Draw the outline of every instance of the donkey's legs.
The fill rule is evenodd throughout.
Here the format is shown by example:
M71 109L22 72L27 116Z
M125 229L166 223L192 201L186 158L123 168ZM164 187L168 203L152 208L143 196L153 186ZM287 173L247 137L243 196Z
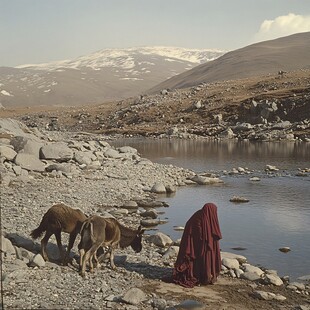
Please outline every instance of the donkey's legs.
M93 259L95 263L95 268L99 268L100 266L99 260L97 256L97 251L96 251L93 256Z
M90 268L90 272L94 272L93 259L98 263L98 258L97 260L96 252L99 246L97 245L99 244L95 244L91 247L90 252L89 262Z
M98 245L94 244L88 251L86 251L85 255L83 257L82 261L82 265L81 276L85 277L86 263L88 260L90 265L90 269L91 273L93 269L92 261L92 257L98 248Z
M61 241L61 230L58 230L58 231L54 233L56 238L57 243L60 254L61 262L64 263L64 252Z
M49 231L46 231L44 238L41 241L41 254L45 261L48 261L49 260L48 257L46 250L46 247L49 239L53 233Z
M82 248L80 248L79 251L80 256L79 267L80 272L82 269L83 258L85 254L85 250Z
M64 262L63 262L65 266L68 262L70 257L70 252L74 244L75 238L76 240L77 232L73 232L71 233L70 234L68 246L65 257Z
M89 250L83 255L82 260L82 267L80 273L82 277L85 277L86 263L88 259L89 261L90 254L90 250ZM81 249L80 252L82 251Z
M115 246L111 245L110 250L110 264L112 269L115 270L116 268L116 267L114 263L114 247Z

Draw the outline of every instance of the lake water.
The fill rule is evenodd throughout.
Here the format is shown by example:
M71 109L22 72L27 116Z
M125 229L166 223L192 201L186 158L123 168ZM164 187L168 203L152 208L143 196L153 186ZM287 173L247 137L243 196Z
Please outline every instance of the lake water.
M183 226L192 214L207 202L214 202L218 207L218 214L223 237L220 243L222 250L246 256L251 264L277 270L280 276L289 275L291 279L310 274L310 177L297 177L298 168L310 168L310 143L260 143L225 141L183 140L121 139L112 144L116 146L129 145L137 149L142 156L150 159L155 162L174 165L191 169L197 172L219 172L224 183L220 185L194 186L179 187L173 197L161 196L157 199L165 201L169 204L169 208L161 208L165 213L161 215L161 219L168 219L169 223L159 226L159 230L171 236L174 240L182 236L182 232L173 230L173 226ZM245 167L254 170L254 174L241 176L226 176L222 174L223 170L229 171L235 167ZM264 169L267 164L274 165L279 168L280 176L275 177L265 174ZM235 195L242 196L250 199L248 203L235 204L228 200ZM279 248L289 246L292 250L287 253L280 252ZM249 180L250 176L259 176L262 181L254 182ZM237 247L246 248L240 251L231 249Z

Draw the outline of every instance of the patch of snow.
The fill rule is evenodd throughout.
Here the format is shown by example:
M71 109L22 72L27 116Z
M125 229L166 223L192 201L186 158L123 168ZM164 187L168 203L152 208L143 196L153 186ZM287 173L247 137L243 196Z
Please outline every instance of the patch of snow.
M154 60L158 60L158 56L165 57L167 61L186 61L195 64L200 64L219 57L227 51L223 51L214 49L190 49L175 47L168 47L156 46L154 47L138 47L118 49L109 49L101 50L91 54L79 57L74 60L66 60L40 64L30 64L18 66L15 68L26 68L36 70L58 71L61 72L65 69L73 69L90 68L94 70L98 70L104 67L128 69L132 69L141 64L150 65L155 65L154 63L146 61L135 63L135 59L139 59L139 55L150 55Z
M178 59L165 58L165 61L172 62L176 62L177 60Z
M5 90L3 90L0 92L2 95L9 96L14 96Z
M51 91L51 89L46 89L48 90L44 90L44 93L47 93Z
M144 79L136 78L120 78L120 80L131 80L135 81L139 80L143 80Z

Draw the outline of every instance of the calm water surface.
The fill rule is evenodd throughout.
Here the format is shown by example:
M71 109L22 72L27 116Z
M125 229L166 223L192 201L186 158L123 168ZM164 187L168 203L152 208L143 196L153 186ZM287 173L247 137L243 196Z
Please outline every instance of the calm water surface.
M290 275L292 279L305 275L310 275L310 177L295 177L298 168L310 167L310 145L306 143L260 143L238 142L214 142L206 141L125 139L112 143L116 146L121 145L129 145L138 149L139 153L155 162L166 164L171 164L191 169L197 172L230 170L234 167L246 167L255 171L251 176L260 176L261 182L248 181L250 176L222 176L224 184L212 186L188 186L178 188L177 193L172 197L163 196L158 199L168 202L169 207L161 210L165 212L160 218L169 219L168 223L160 226L160 230L175 239L180 238L183 232L173 230L173 226L184 226L189 217L206 202L214 202L218 207L218 212L223 238L221 242L221 249L246 256L249 262L256 265L278 270L279 275ZM274 165L278 167L282 176L278 177L267 176L264 172L266 164ZM237 204L231 203L229 199L235 195L242 196L249 199L249 203ZM278 248L288 246L292 249L289 253L281 253ZM247 249L242 251L233 250L234 246Z

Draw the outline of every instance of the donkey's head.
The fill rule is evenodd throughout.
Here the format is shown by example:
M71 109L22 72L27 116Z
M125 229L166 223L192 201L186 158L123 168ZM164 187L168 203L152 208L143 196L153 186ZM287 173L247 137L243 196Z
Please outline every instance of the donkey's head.
M137 253L139 253L142 249L142 236L145 230L144 229L142 230L141 224L138 228L136 235L131 244L130 244L133 250Z

